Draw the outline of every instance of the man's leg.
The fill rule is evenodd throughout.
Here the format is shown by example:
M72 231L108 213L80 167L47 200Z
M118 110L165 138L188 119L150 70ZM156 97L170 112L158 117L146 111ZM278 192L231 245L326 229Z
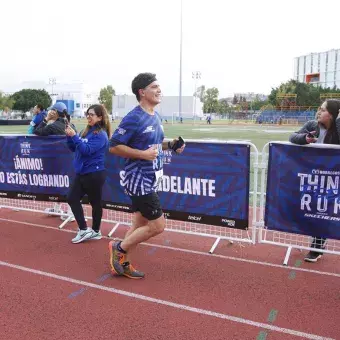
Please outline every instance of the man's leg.
M137 270L132 266L131 261L130 255L135 249L137 245L130 247L129 251L130 252L125 254L125 262L121 265L123 265L124 271L123 275L129 278L136 279L140 279L145 277L144 273L138 270ZM140 212L138 211L134 213L133 218L133 223L131 227L127 232L125 236L125 238L127 238L132 234L139 228L144 226L148 224L148 220L142 216Z
M165 228L165 220L157 193L153 193L143 196L132 197L133 210L141 212L136 215L135 225L122 242L118 242L116 243L110 242L109 246L110 254L110 261L113 272L114 272L120 275L124 275L124 269L123 264L127 263L127 253L132 251L138 244L147 240L163 232Z
M129 229L125 235L124 239L126 239L127 238L139 228L144 226L148 224L149 221L144 217L143 218L142 214L138 211L133 214L133 220L131 228L129 228ZM131 248L130 247L129 254L134 250L136 246ZM129 257L127 253L126 257L127 261L129 261Z
M163 215L155 220L148 221L148 224L138 228L131 233L128 237L124 238L120 245L123 250L127 252L134 248L140 243L146 241L155 236L163 232L165 228L165 219Z

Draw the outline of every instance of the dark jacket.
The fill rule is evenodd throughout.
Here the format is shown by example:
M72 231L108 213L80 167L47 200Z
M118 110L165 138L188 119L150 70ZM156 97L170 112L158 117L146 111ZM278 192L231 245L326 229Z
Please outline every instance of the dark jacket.
M67 119L65 118L58 118L56 121L48 125L45 119L41 122L37 128L35 129L34 134L39 136L60 135L66 135L65 131Z
M305 125L298 131L293 133L290 137L289 141L292 143L302 145L307 145L306 136L309 132L316 131L315 137L319 136L320 132L320 128L318 123L317 120L312 120L305 123ZM340 141L340 118L336 118L336 126L338 135Z
M75 153L74 164L76 173L81 175L94 172L105 170L105 159L107 151L108 145L108 138L107 134L104 130L94 133L95 129L93 126L89 131L85 137L81 137L77 134L72 137L67 136L67 144L70 150Z

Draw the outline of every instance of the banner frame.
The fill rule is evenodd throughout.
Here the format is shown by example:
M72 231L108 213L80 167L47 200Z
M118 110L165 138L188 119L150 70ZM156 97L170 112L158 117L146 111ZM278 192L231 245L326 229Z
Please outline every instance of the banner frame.
M231 243L236 242L242 242L252 244L256 244L257 199L258 193L258 167L257 167L259 156L258 150L254 144L249 142L234 140L207 140L187 139L186 142L204 143L207 144L212 143L225 144L246 145L249 149L249 178L247 191L248 193L248 220L249 218L249 211L252 207L252 220L249 222L247 230L224 227L219 227L229 231L230 236L221 235L215 226L207 226L213 228L203 228L201 232L199 223L189 222L183 222L186 226L190 224L189 230L185 230L181 227L169 227L174 220L167 220L167 225L165 230L173 232L177 232L185 234L190 234L199 236L208 237L215 239L214 243L208 253L213 253L221 240L227 240ZM68 223L74 219L70 209L57 211L50 209L40 210L34 207L35 202L40 203L40 201L32 200L28 201L17 199L5 199L0 197L0 208L11 208L15 210L19 210L44 213L51 215L59 216L63 221L59 227L60 230ZM120 225L132 225L124 220L113 218L103 218L102 221L115 224L108 235L110 238ZM1 134L0 136L23 137L35 138L40 136L24 134ZM66 202L41 201L46 206L51 206L57 204L65 206ZM251 183L250 178L252 164L254 167L253 189L251 192ZM14 201L19 201L28 202L26 207L19 204L16 206ZM86 219L92 219L92 217L86 214ZM9 201L13 201L13 204L3 203ZM250 204L250 195L252 195L252 204ZM243 231L246 235L240 235ZM254 157L254 161L252 163L252 157ZM109 212L113 210L105 209ZM132 217L132 213L128 214ZM171 139L164 139L166 141Z
M315 144L299 145L288 142L278 141L270 141L264 145L261 154L261 169L260 200L260 207L259 222L257 223L258 229L258 244L268 244L287 248L284 260L282 265L288 265L288 263L292 249L320 252L327 254L340 255L340 240L327 239L331 241L339 243L339 250L330 250L326 248L324 249L319 249L313 248L299 244L295 244L288 241L294 241L289 235L296 235L296 239L298 242L298 237L302 238L303 237L311 239L313 238L311 236L302 234L292 234L267 228L265 225L265 202L268 195L266 186L266 182L269 166L269 150L267 151L272 143L293 146L299 148L308 148L331 149L340 149L340 145L326 144ZM279 241L274 240L278 236ZM301 244L304 241L300 241ZM281 242L286 241L288 242Z

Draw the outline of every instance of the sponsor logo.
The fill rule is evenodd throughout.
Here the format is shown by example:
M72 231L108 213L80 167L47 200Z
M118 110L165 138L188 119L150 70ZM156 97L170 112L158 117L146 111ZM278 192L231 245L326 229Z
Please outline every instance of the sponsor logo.
M188 220L197 221L201 221L202 217L194 216L189 215L188 218Z
M27 194L17 194L18 199L19 198L21 198L34 199L32 200L36 199L36 196Z
M106 207L111 208L122 209L127 210L131 209L129 207L125 206L110 204L109 205L107 202Z
M230 227L234 227L235 225L235 221L233 220L225 219L220 220L223 222L221 223L225 223Z
M124 135L126 132L126 130L122 128L119 128L118 130L118 134Z
M28 142L24 142L20 143L21 156L22 155L30 155L31 144Z
M166 219L170 218L170 213L164 213L164 218Z
M51 196L50 195L48 199L52 201L58 201L58 197Z
M153 126L149 126L142 132L144 133L148 133L156 131L155 130Z
M7 193L5 192L0 192L0 196L7 196Z
M81 138L81 140L85 143L89 142L88 141L88 139L86 138Z

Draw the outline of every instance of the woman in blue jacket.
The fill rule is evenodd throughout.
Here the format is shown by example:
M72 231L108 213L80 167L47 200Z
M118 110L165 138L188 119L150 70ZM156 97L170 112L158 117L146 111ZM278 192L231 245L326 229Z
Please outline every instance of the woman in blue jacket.
M101 203L102 193L102 189L106 178L105 161L105 157L108 146L108 141L111 136L111 127L108 114L103 105L93 105L87 109L86 114L88 125L78 136L73 128L69 124L66 128L67 142L69 149L75 153L74 163L76 175L68 195L68 202L80 229L75 238L72 239L72 243L79 243L89 239L101 239L100 227L102 215L102 207ZM80 201L86 194L92 207L92 216L93 220L92 229L87 227L82 206Z

